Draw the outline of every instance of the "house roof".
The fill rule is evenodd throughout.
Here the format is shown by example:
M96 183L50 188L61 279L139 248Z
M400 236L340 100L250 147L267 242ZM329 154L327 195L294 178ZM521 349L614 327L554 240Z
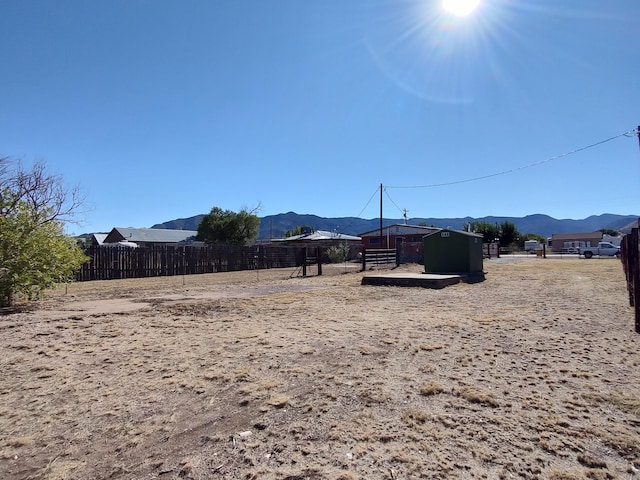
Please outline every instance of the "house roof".
M624 226L619 229L620 232L626 234L630 234L633 228L638 228L640 225L640 219L637 219Z
M359 236L355 236L333 232L318 230L304 234L297 235L281 239L274 239L273 241L287 242L294 241L324 241L328 240L337 241L358 241L362 240Z
M93 242L97 245L102 245L107 237L108 233L94 233L92 234L93 240Z
M383 235L405 235L407 234L424 235L440 230L441 228L424 226L401 224L394 224L383 227ZM359 234L361 237L380 236L380 229L376 229Z
M123 240L139 243L139 242L156 243L177 243L185 241L197 235L198 231L184 230L160 229L137 228L125 227L115 227L107 236L106 240L109 242L117 242Z
M568 233L556 234L552 234L552 240L576 240L585 239L602 238L602 232L596 231L597 232Z

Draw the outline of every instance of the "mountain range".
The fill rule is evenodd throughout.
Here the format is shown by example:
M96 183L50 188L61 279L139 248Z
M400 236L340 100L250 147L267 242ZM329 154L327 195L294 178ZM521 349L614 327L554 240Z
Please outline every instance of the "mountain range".
M478 218L467 217L461 218L409 218L406 223L412 225L425 225L443 228L463 229L465 224L471 222L486 222L500 224L505 221L513 222L521 234L532 233L548 237L555 233L593 232L602 229L619 230L633 222L637 222L638 215L627 215L609 214L593 215L581 220L567 219L558 219L542 214L533 214L522 217L510 217L490 216ZM309 214L298 214L294 212L290 212L261 217L261 221L258 240L266 240L283 237L285 232L302 225L318 230L333 231L344 234L357 235L378 229L380 225L380 218L366 219L351 217L327 218ZM185 230L196 230L204 214L191 217L172 220L151 226L151 228L159 228ZM404 219L382 218L383 226L405 223Z

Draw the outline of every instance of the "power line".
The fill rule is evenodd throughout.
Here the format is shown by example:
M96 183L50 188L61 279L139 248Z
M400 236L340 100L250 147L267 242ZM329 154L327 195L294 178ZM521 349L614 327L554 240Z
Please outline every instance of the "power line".
M400 212L404 214L405 212L405 210L401 209L390 196L387 190L388 187L386 187L385 186L384 191L387 197L391 202Z
M406 189L429 188L447 186L477 181L516 172L522 170L534 167L574 154L600 145L606 143L624 136L629 137L635 134L638 134L640 139L640 126L638 129L634 129L592 144L540 161L508 170L482 176L467 179L435 184L408 186L386 186L385 189Z
M376 194L377 194L380 189L380 187L377 187L366 204L360 212L356 217L357 218L359 218L369 205L372 200Z

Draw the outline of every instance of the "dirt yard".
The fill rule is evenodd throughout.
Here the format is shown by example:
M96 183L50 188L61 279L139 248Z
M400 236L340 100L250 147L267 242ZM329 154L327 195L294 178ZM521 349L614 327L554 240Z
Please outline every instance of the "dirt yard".
M620 261L613 259L551 259L510 257L485 262L486 281L475 284L460 284L442 289L360 286L362 275L354 268L325 266L322 277L296 278L292 269L72 284L52 292L31 311L0 316L0 479L88 480L93 479L243 479L316 480L452 478L640 479L640 335L636 334ZM421 272L419 264L399 270Z

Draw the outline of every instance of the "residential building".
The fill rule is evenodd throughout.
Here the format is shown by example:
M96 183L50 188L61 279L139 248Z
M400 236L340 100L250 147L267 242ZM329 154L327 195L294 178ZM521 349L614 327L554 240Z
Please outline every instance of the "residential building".
M383 227L382 232L378 229L362 233L359 235L362 239L363 248L384 248L395 249L399 242L403 242L405 245L409 243L417 243L422 244L423 236L441 230L435 227L420 226L403 224L395 224Z
M350 245L361 245L361 238L357 236L348 235L335 232L316 230L284 238L271 240L272 242L276 242L288 245L329 246L346 243Z
M552 234L550 247L553 253L561 253L568 252L570 253L577 252L580 247L590 246L595 247L603 239L603 233L599 231L594 232L580 233L572 233Z
M180 244L188 244L193 243L198 232L197 231L164 229L134 228L128 227L114 227L104 240L103 244L123 242L132 242L136 244L140 247L151 246L172 246Z

